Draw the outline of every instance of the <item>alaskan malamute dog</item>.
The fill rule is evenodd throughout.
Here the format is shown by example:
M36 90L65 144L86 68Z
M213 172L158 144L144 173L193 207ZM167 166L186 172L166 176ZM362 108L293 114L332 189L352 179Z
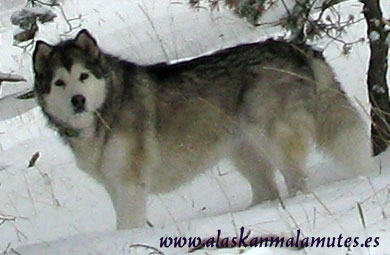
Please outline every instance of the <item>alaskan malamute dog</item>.
M251 184L253 192L253 203L278 198L279 194L274 178L275 169L280 169L290 194L294 194L299 188L305 190L305 160L312 142L320 149L350 168L350 176L367 174L372 168L370 140L362 120L341 89L330 68L319 53L306 46L300 46L285 42L270 40L261 43L247 44L220 51L210 55L175 64L159 64L142 66L113 57L100 51L95 39L84 29L72 40L68 40L52 46L42 41L37 42L33 58L35 77L35 90L40 106L50 122L72 149L79 167L104 185L112 199L116 210L118 228L131 228L145 225L146 198L149 192L156 193L169 191L192 180L196 176L219 162L222 158L229 157Z

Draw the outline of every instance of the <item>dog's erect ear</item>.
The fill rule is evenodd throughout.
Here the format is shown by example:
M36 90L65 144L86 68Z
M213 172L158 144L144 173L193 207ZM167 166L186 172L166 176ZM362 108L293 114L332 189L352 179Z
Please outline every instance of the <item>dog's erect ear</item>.
M33 64L34 70L37 74L43 71L45 67L49 64L49 59L53 51L53 46L50 45L42 41L38 41L37 40L35 49L33 55Z
M91 56L95 58L96 58L99 56L100 52L96 41L89 32L85 29L82 29L77 35L75 39L75 45L79 47Z

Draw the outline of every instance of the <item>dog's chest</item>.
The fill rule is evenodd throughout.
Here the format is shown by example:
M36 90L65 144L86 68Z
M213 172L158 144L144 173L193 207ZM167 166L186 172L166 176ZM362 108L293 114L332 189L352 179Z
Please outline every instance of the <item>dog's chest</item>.
M78 167L84 171L88 174L97 179L100 179L99 169L101 158L102 142L100 139L92 138L75 138L71 143L72 150L76 159Z

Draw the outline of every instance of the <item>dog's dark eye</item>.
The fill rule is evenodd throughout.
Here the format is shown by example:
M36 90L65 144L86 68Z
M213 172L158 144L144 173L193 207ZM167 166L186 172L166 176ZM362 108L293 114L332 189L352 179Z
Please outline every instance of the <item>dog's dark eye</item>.
M65 86L65 84L63 80L60 79L56 81L55 84L55 85L60 87Z
M81 73L80 75L80 79L79 77L80 81L84 81L84 80L88 79L89 75L88 73Z

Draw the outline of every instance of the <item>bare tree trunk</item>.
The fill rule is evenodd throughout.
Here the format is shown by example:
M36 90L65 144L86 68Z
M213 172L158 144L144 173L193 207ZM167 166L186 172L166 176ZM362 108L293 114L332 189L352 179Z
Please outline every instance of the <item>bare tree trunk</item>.
M369 97L372 108L371 111L372 122L371 131L374 156L384 151L387 147L390 141L390 106L389 101L388 88L386 80L388 67L388 60L389 47L386 43L386 39L389 34L390 33L385 31L385 24L383 20L383 14L381 10L379 0L360 0L364 5L364 9L363 11L368 27L367 33L370 40L370 47L371 53L367 81Z

